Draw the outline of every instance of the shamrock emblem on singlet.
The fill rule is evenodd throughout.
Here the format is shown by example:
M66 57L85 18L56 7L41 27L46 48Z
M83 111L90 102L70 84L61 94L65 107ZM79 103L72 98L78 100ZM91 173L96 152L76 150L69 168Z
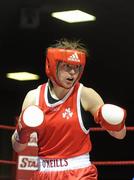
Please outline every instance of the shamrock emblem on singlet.
M73 111L72 113L70 108L66 108L64 112L62 113L62 117L68 119L72 117L73 115Z

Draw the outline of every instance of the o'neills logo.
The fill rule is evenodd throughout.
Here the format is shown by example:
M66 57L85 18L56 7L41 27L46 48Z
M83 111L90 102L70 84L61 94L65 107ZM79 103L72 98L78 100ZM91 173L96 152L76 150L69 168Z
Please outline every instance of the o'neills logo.
M42 161L42 166L45 168L51 168L64 167L68 166L68 163L66 159L51 159L47 160L48 159Z
M23 170L37 170L38 168L38 157L34 156L19 156L18 161L18 169Z

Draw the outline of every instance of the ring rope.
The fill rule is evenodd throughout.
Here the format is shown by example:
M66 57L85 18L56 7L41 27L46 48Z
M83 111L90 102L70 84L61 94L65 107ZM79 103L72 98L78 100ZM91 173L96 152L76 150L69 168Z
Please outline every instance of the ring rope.
M16 127L14 126L0 125L0 129L14 130L15 130ZM105 131L105 129L101 127L97 127L93 128L90 128L90 131ZM130 126L129 126L125 128L129 131L134 131L134 127Z
M0 129L13 130L15 130L16 127L14 126L0 125Z
M134 165L134 160L129 160L131 161L93 161L93 164L98 165L103 165L108 166L111 165L109 166L120 165Z
M94 132L101 131L106 131L104 128L100 127L96 127L94 128L90 128L90 131L96 131ZM126 130L130 131L134 131L134 127L130 126L129 126L125 128L127 129Z
M0 164L7 164L16 165L18 163L15 161L4 160L0 160Z
M111 165L109 166L120 165L134 165L134 160L129 160L131 161L93 161L93 165L94 164L98 166L103 165L107 166ZM0 164L5 164L16 165L17 163L16 161L2 160L0 160ZM11 130L15 130L16 127L14 126L0 125L0 129ZM104 131L106 130L100 127L96 127L94 128L90 128L90 131L98 132L100 131ZM134 127L133 127L130 126L125 128L129 131L134 131Z
M127 161L93 161L92 163L98 166L102 165L100 166L104 165L107 166L122 165L134 165L134 160L131 160ZM0 164L8 164L15 165L18 163L16 161L2 160L0 160Z

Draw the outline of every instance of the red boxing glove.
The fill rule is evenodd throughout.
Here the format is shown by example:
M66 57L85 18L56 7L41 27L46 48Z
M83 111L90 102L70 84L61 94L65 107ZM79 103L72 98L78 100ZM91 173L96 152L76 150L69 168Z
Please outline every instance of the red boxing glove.
M29 142L31 133L36 132L38 132L44 121L44 115L43 111L37 106L34 105L27 107L22 113L20 117L19 121L16 128L17 131L15 136L16 140L17 141L22 144L27 143Z
M110 104L105 104L101 106L97 111L94 116L95 121L101 125L104 129L112 131L119 131L123 128L125 124L126 114L126 110L125 110L122 108L118 106Z

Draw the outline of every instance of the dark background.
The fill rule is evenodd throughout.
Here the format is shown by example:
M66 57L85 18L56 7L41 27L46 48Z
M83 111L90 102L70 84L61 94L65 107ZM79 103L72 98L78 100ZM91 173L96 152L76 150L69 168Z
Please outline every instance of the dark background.
M85 43L89 51L90 56L87 60L87 64L81 82L90 87L94 88L103 98L105 102L115 104L124 107L127 111L127 117L126 126L134 126L133 118L134 114L133 108L134 106L134 99L133 95L134 87L134 30L134 3L130 0L116 0L118 1L110 0L72 0L65 1L59 0L55 1L49 0L0 0L0 83L0 100L1 105L0 112L0 123L4 125L14 125L15 121L15 117L19 115L23 100L27 92L31 89L35 88L40 84L47 80L44 70L45 55L44 53L46 48L56 40L65 37L71 39L81 39L82 42ZM134 146L133 140L134 135L132 131L129 131L125 139L120 141L112 138L105 132L91 132L91 138L93 142L93 149L91 155L92 161L127 160L134 160ZM69 24L53 18L49 15L54 11L67 10L71 10L74 9L79 9L96 16L96 21L72 24ZM99 179L118 180L131 180L134 175L134 165L123 166L98 166L99 174ZM12 149L10 139L12 132L0 129L0 159L12 160ZM6 79L5 75L8 72L13 72L15 71L28 71L40 75L40 81L34 81L22 82ZM10 165L0 165L0 175L10 177L11 180L11 169ZM96 126L93 122L92 127Z

